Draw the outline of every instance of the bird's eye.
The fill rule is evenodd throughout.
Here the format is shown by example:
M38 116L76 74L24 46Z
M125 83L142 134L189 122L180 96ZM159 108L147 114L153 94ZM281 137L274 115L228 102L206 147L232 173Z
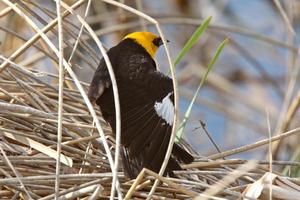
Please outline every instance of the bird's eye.
M152 42L154 45L158 47L162 45L163 43L161 38L160 37L156 37L158 38L155 38Z

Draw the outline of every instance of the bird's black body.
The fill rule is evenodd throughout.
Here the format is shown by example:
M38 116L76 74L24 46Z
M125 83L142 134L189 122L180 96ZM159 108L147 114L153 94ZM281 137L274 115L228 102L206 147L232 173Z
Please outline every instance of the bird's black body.
M156 70L156 63L143 47L131 39L124 39L116 46L110 49L107 53L110 59L116 77L120 100L121 116L121 142L123 146L123 164L125 171L131 178L135 178L143 167L158 172L164 159L166 153L170 138L172 127L167 121L159 116L154 107L157 102L161 102L168 94L173 104L173 90L172 79L164 75ZM89 91L89 97L92 102L96 102L100 107L102 113L105 120L109 122L115 133L115 108L112 87L108 71L105 62L102 58L100 64L95 73ZM170 174L172 170L179 170L180 167L177 161L181 160L187 163L192 162L193 157L179 146L175 144L173 149L173 153L166 170L166 172Z

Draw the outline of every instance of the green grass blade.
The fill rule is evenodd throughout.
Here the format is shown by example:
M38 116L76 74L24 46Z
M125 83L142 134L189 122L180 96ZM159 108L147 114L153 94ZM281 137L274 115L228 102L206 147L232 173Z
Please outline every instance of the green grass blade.
M221 52L225 46L229 41L229 40L227 37L218 47L210 63L209 64L204 76L201 80L197 89L185 113L184 118L178 129L175 142L181 139L183 132L183 131L185 127L195 101L200 90L200 89L203 85L207 79L209 73L213 67Z
M299 166L295 166L287 165L283 170L282 174L285 176L294 177L298 177L300 173L300 168ZM299 162L300 160L300 148L299 146L293 154L291 159L290 160L290 161Z
M178 64L181 60L187 53L191 48L198 40L199 38L206 29L208 26L212 18L213 17L208 17L208 18L203 21L203 22L196 30L181 50L174 62L174 66Z

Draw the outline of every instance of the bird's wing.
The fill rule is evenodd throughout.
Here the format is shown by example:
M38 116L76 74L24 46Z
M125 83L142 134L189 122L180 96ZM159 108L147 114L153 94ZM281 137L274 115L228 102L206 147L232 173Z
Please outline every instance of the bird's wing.
M158 172L164 159L170 139L172 129L174 112L174 99L172 79L157 71L153 60L143 55L136 54L129 59L129 65L124 68L121 75L125 83L119 84L120 89L121 105L122 109L121 113L122 119L122 144L125 145L124 158L125 158L124 165L126 171L133 179L137 174L134 172L142 170L142 167L146 167L154 171ZM177 162L172 157L172 161L169 166L172 170L180 168Z
M95 72L89 88L88 95L89 98L92 103L95 103L97 99L101 96L106 88L110 87L111 83L110 77L104 59L101 59L100 63L98 67Z
M152 99L156 100L160 100L173 91L173 84L171 78L158 71L157 72L155 61L149 56L142 54L133 54L129 59L128 66L120 66L121 70L120 76L129 82L146 91L147 92L152 94Z

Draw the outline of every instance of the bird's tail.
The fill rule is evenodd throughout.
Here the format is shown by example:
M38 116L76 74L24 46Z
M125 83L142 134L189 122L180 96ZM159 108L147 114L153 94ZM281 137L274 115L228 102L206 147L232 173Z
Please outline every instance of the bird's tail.
M186 164L188 164L194 161L194 157L188 152L178 145L179 144L174 143L172 153L177 159L185 163Z
M190 163L194 161L194 157L188 152L177 144L175 143L173 146L172 155L170 158L167 166L164 175L168 175L171 177L175 177L173 171L178 170L182 170L178 161L182 161L186 164ZM121 152L123 164L123 168L126 176L130 177L132 179L136 178L136 177L142 169L143 168L142 161L142 157L136 158L138 157L134 158L130 157L128 150L124 147L123 146L123 151ZM158 173L158 170L154 172ZM139 155L142 156L142 154Z

